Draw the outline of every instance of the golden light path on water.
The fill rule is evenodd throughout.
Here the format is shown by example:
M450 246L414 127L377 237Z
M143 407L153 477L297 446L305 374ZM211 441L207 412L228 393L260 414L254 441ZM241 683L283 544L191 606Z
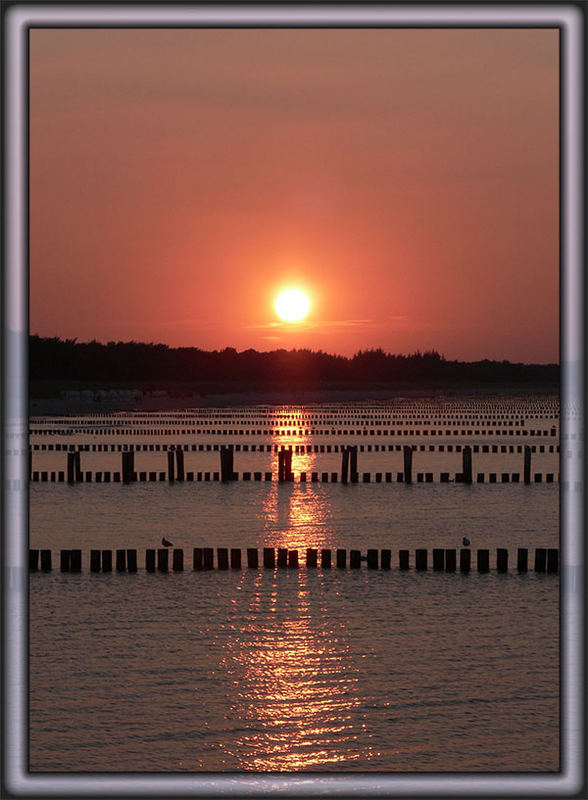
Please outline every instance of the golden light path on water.
M220 668L230 674L236 692L230 711L241 715L243 732L225 749L239 762L242 769L254 771L291 771L315 769L343 762L368 761L374 754L366 743L366 724L361 715L350 713L363 703L359 693L359 668L352 656L343 620L327 614L324 603L310 602L314 575L305 569L288 571L279 583L266 570L255 574L255 592L246 613L247 624L235 624L234 636L229 638ZM312 492L302 496L277 491L275 484L263 505L268 537L276 547L299 548L303 558L306 546L332 546L327 524L332 514L327 494ZM300 469L310 471L314 468L314 455L299 456Z

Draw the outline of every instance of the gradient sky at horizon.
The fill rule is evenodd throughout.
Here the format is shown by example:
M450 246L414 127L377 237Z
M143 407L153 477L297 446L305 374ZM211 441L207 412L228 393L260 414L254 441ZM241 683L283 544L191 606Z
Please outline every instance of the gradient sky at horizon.
M559 351L558 32L554 29L193 30L37 29L30 32L30 331L65 338L153 341L211 349L305 347L348 355L371 346L396 353L435 349L449 358L555 362ZM305 323L280 323L272 306L279 289L296 285L309 293L313 306Z

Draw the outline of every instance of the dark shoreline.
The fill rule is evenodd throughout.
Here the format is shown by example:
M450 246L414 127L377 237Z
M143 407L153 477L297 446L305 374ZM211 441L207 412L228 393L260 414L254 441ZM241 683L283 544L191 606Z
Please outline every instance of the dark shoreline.
M234 387L215 387L217 391L193 392L181 391L180 387L170 385L168 396L155 396L145 393L143 397L103 396L100 400L82 396L76 397L74 386L61 390L75 393L70 396L31 396L29 406L30 416L61 416L71 414L96 414L122 411L153 412L192 408L248 406L259 405L291 405L372 402L383 402L404 397L414 399L428 397L454 399L485 396L508 397L536 395L560 396L559 384L522 383L518 385L493 383L472 385L468 384L421 385L413 383L386 388L373 387L362 389L334 387L319 389L289 389L259 390ZM91 390L87 387L85 392L112 391L101 386Z

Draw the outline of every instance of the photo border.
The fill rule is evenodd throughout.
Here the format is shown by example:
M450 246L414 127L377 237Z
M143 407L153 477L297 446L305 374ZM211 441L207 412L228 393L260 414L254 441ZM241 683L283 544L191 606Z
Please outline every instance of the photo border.
M584 221L586 177L585 167L586 9L580 2L546 3L525 1L517 3L464 3L349 5L261 5L130 3L6 3L2 12L4 125L3 130L4 204L2 442L3 539L2 578L3 587L2 778L6 797L156 796L300 796L333 795L441 797L486 796L581 796L586 785L584 577L585 469L584 452L585 342ZM560 29L560 299L561 437L572 457L560 459L561 586L560 591L561 759L559 773L32 773L28 772L28 458L28 30L32 27L99 27L556 27Z

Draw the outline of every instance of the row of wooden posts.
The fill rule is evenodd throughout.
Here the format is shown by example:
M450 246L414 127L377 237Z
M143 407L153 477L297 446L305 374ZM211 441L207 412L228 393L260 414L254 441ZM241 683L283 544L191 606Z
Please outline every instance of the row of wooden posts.
M357 463L358 446L354 445L343 448L340 475L342 483L359 483ZM186 480L183 449L167 450L167 480L170 482ZM222 446L220 450L220 480L225 483L238 479L238 474L234 470L234 448ZM294 481L292 469L292 449L278 451L278 481L281 483ZM80 451L67 452L67 482L71 484L85 480L81 469ZM455 475L455 481L467 484L473 483L472 455L472 447L468 445L462 448L462 472ZM138 476L134 464L135 451L126 451L121 453L122 459L122 483L128 484L136 481ZM397 473L397 481L410 485L413 481L413 447L403 446L403 471ZM527 484L531 483L531 446L524 446L523 482ZM519 473L502 473L502 482L519 482ZM433 473L417 473L417 482L433 482ZM441 473L440 478L441 482L449 482L451 473ZM363 482L370 482L372 473L363 473ZM477 473L477 482L484 482L485 478L484 473ZM384 473L386 482L392 482L392 472ZM157 472L150 472L148 480L157 480ZM317 482L319 473L314 471L311 476L312 482ZM497 473L490 473L490 482L497 482ZM255 472L253 480L261 480L262 472ZM535 473L535 482L542 481L542 473ZM332 472L330 482L337 481L337 472ZM29 479L35 480L29 461ZM376 482L382 482L382 473L376 473ZM147 472L139 473L140 479L147 480ZM272 473L265 472L265 480L271 480ZM322 473L323 481L328 481L329 473ZM553 482L553 474L548 473L547 482ZM120 473L114 473L115 481L120 481ZM306 481L306 473L301 473L301 482ZM165 479L165 473L159 473L160 479ZM42 475L46 481L49 473L45 472ZM218 473L213 473L213 479L218 480ZM91 477L92 473L86 473L86 481ZM243 473L243 480L247 474L251 479L251 473ZM202 473L198 473L198 480L202 480ZM193 471L188 479L194 480ZM62 473L56 473L60 481ZM210 473L204 473L210 481ZM34 473L38 481L39 472Z
M360 550L350 549L348 559L347 549L336 549L335 554L335 566L340 569L358 569L364 561L368 568L388 570L392 569L392 549L368 549L364 556ZM457 549L433 548L432 553L432 567L435 571L470 573L472 567L471 550L466 548L459 549L459 565ZM262 552L262 564L264 568L299 568L298 549L263 547ZM535 549L533 570L539 573L557 573L559 569L559 550L555 548L539 548ZM168 572L170 565L170 548L152 548L145 551L145 570L149 572ZM216 549L216 570L242 569L242 550L238 548L220 548ZM91 549L90 554L90 572L113 572L113 551L108 549ZM116 549L114 567L116 572L138 572L137 549ZM305 564L307 568L319 568L326 569L332 568L332 549L307 548ZM61 549L60 554L60 571L65 572L82 572L82 549ZM29 549L29 571L52 571L52 552L48 549ZM195 571L211 570L215 568L214 547L194 547L192 566ZM414 552L413 566L418 571L428 571L428 549L418 548ZM478 548L476 566L478 573L490 572L490 550ZM497 548L495 566L497 572L508 572L509 556L507 548ZM527 548L518 548L516 569L520 574L529 571L529 552ZM176 572L184 570L184 552L182 548L172 548L171 569ZM259 550L255 548L246 548L247 567L254 570L260 567ZM401 570L407 570L411 567L409 550L402 549L398 551L397 567Z

